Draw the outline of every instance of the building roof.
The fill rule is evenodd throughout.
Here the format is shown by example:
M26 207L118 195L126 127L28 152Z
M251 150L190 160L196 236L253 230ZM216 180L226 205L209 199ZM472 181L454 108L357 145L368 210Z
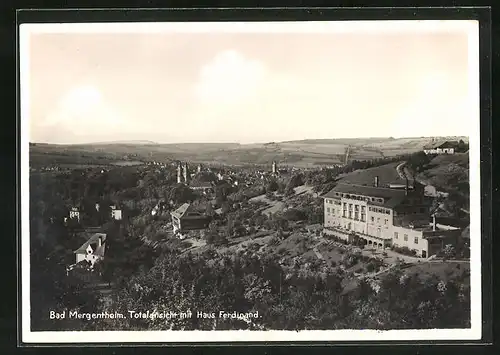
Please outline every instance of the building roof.
M191 209L191 205L188 203L184 203L184 204L179 207L179 208L172 212L171 213L174 217L181 218Z
M428 149L447 148L452 148L457 146L458 142L454 141L451 141L441 140L424 146L424 149Z
M172 212L171 211L171 215L180 219L181 218L198 218L203 217L203 218L207 217L203 214L195 210L194 209L189 203L185 203L176 210Z
M191 182L190 185L190 187L195 188L211 188L213 187L211 183L209 182Z
M324 197L335 197L335 192L342 193L354 194L366 196L380 197L385 199L402 196L405 196L405 191L401 189L394 189L379 187L367 186L350 184L342 183L338 183L334 188L324 195Z
M94 254L97 255L103 256L104 254L104 243L106 240L106 234L104 233L95 233L81 246L73 253L78 254L86 254L86 249L87 249L89 245L93 246ZM102 243L101 247L98 247L98 239L102 237Z

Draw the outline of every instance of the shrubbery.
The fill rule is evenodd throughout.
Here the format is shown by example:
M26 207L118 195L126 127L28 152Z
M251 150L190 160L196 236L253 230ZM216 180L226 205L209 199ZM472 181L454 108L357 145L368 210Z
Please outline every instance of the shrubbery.
M402 247L395 246L393 245L390 249L398 253L409 256L416 256L417 254L416 250L410 249L409 248L404 246Z

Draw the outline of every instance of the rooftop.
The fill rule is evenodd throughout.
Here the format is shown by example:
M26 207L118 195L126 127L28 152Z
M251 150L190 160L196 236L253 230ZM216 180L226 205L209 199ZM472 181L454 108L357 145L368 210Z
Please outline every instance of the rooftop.
M365 169L360 169L346 174L339 178L338 183L345 183L353 185L374 186L375 178L378 177L378 183L379 187L387 187L391 184L395 184L406 185L406 180L399 175L397 168L403 161L399 162L395 162ZM409 185L413 184L412 179L409 179Z
M191 182L190 185L190 187L195 188L199 187L200 188L211 188L213 187L211 183L209 182Z
M453 148L457 146L458 142L454 141L451 141L441 140L424 146L424 149L428 149L445 148Z
M184 204L179 207L179 208L172 212L170 213L174 216L178 218L182 218L190 209L191 205L188 203L184 203Z
M104 244L106 240L106 234L102 233L95 233L81 246L73 253L78 254L86 254L86 249L87 249L89 245L93 247L94 254L97 255L103 256L105 247ZM102 243L100 247L98 245L98 241L100 237L101 239Z
M350 194L372 197L384 198L384 203L381 205L392 208L395 207L401 203L406 199L406 193L404 189L394 189L382 187L378 187L358 185L342 183L339 183L331 190L322 197L329 198L336 198L335 193ZM376 204L378 203L370 202L372 204Z

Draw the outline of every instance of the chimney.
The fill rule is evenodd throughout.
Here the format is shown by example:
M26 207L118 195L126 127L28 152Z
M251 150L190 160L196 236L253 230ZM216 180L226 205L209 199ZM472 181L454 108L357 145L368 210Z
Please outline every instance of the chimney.
M379 185L379 178L380 177L376 176L374 178L374 187L378 187Z
M436 219L435 214L432 215L433 219L432 225L433 227L433 231L436 231Z

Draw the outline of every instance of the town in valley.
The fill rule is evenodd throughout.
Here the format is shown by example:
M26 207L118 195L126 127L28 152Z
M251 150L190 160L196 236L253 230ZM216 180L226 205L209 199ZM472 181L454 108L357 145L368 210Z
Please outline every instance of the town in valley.
M254 144L160 144L153 142L118 142L65 145L29 143L31 323L32 330L188 330L421 329L470 327L469 137L419 137L415 138L374 138L311 140ZM86 321L80 317L50 318L52 314L125 314L147 312L159 314L184 313L207 315L188 317L100 317Z

